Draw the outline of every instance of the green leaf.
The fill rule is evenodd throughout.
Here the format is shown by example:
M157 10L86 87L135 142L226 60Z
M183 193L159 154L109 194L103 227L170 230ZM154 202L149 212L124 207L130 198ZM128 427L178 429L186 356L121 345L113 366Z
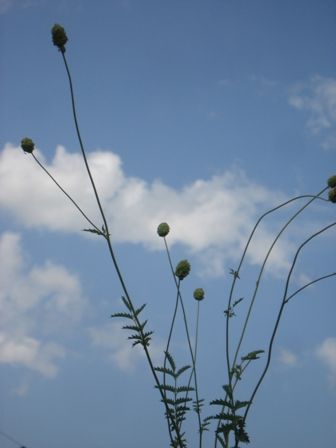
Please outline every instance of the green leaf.
M160 386L156 385L154 387L162 390L170 392L175 393L176 389L176 388L170 385L166 384L160 384Z
M133 307L131 302L130 299L126 298L123 295L122 298L123 302L130 312L131 311L133 314Z
M134 311L134 315L137 316L141 313L141 311L145 308L146 304L143 304L141 307Z
M239 304L244 298L242 297L238 299L233 303L232 308L233 308Z
M263 351L265 350L257 350L249 353L245 356L241 357L242 361L249 360L255 360L261 358L258 355L265 352Z
M153 369L159 372L161 372L167 375L169 375L175 378L175 374L171 369L163 367L156 367Z
M180 393L190 392L194 391L194 388L189 386L180 386L176 388L176 392L177 394Z
M101 236L105 236L104 233L103 234L100 230L94 229L82 229L83 231L93 233Z
M131 315L127 313L121 312L117 312L119 313L114 313L110 316L112 317L116 317L127 318L133 320L133 319L132 315Z
M191 367L190 365L188 365L181 367L176 373L176 377L177 379L180 375Z
M233 408L232 404L228 401L223 399L216 399L218 400L214 400L210 402L210 405L218 405L228 407L229 409L233 409Z
M242 402L238 400L235 402L234 409L237 410L247 406L252 402L250 401L242 401Z
M165 351L165 359L167 359L171 367L174 372L176 371L176 365L174 360L171 354L167 351Z
M121 328L124 329L134 331L140 332L140 328L136 325L126 325Z

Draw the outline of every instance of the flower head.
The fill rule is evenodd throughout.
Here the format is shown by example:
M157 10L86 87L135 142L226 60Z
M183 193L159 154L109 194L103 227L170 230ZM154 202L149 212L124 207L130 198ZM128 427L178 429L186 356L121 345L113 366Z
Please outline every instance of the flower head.
M328 187L332 188L336 187L336 175L334 175L330 177L327 182Z
M328 196L329 199L332 203L336 203L336 187L333 188L329 191Z
M160 237L164 237L167 236L170 230L170 228L168 224L164 222L160 224L157 229L157 232Z
M54 45L58 47L60 51L64 53L65 52L65 48L64 46L68 40L67 36L64 29L61 25L57 24L55 24L52 28L51 32L52 34L52 40Z
M179 280L183 280L190 272L191 268L190 263L186 260L181 260L176 267L175 272L176 277L180 278L179 279Z
M28 153L32 153L35 147L35 145L33 141L29 138L26 137L21 140L21 148L22 148L24 152Z
M204 299L204 292L203 288L198 288L194 290L193 297L196 299L194 300L200 301Z

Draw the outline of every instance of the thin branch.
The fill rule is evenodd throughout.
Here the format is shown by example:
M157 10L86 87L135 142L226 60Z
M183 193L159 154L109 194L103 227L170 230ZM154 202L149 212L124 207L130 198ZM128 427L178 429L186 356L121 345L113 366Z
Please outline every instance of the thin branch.
M334 272L320 277L315 279L314 280L309 282L303 286L298 289L293 293L289 296L287 298L285 301L285 303L287 303L295 296L303 290L312 285L318 282L336 275L336 272Z
M99 228L91 221L80 207L75 201L63 188L56 180L51 174L37 158L33 153L31 153L33 158L36 162L42 169L52 180L56 185L62 192L72 203L76 208L82 215L90 225L91 225L99 232L101 232Z
M288 290L289 285L293 271L298 258L299 254L304 247L306 245L314 238L336 225L336 222L333 222L313 234L302 243L298 248L296 252L286 280L285 288L282 301L275 324L270 341L268 351L268 356L266 364L264 369L253 391L250 399L245 411L243 419L245 423L250 408L256 394L269 368L271 359L273 346L275 338L279 325L284 308L286 304L286 298Z

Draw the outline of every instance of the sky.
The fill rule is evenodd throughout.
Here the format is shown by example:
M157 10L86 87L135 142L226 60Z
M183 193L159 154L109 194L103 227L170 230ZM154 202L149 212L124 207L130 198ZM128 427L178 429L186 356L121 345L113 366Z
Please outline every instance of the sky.
M265 211L297 195L317 195L336 172L336 3L332 0L96 0L0 0L0 447L52 448L169 447L169 441L162 404L142 350L132 347L122 321L110 318L112 313L123 311L122 291L102 238L82 231L90 225L35 162L19 148L22 137L31 137L36 144L35 155L99 228L102 224L80 153L72 117L68 83L61 55L52 43L50 29L57 22L67 31L66 55L73 78L79 124L91 168L109 225L113 246L135 305L148 304L142 313L153 333L150 349L155 365L161 365L177 294L162 240L155 232L160 221L169 223L171 229L167 238L174 266L180 259L189 259L192 273L182 282L182 292L194 344L197 303L192 296L197 286L205 289L205 298L201 303L197 361L200 396L205 399L204 416L215 412L209 401L223 396L222 387L227 382L225 358L225 311L232 280L230 269L236 269L254 223ZM303 290L286 304L274 345L271 367L253 403L247 423L252 448L267 448L332 446L335 439L336 377L335 276ZM267 348L297 247L313 234L335 220L335 206L318 199L288 226L277 242L265 268L241 354ZM231 351L235 348L266 252L287 220L308 200L300 199L265 218L256 232L245 258L234 298L244 297L231 321ZM289 294L320 276L334 273L336 235L334 226L303 247L289 281ZM182 320L179 313L170 349L180 366L191 363ZM237 391L240 400L248 400L267 359L263 356L246 371ZM189 447L197 446L196 417L192 412L185 424ZM204 447L213 446L213 425L204 440Z

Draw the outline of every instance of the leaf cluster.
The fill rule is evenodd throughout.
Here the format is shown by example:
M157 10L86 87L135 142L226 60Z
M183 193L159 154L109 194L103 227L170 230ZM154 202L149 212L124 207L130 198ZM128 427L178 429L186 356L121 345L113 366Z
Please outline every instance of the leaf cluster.
M132 303L129 298L122 297L123 302L127 308L128 312L120 312L112 314L111 317L118 317L131 320L134 323L131 325L125 325L121 328L135 332L127 338L133 341L132 345L133 347L139 344L147 348L150 344L151 336L153 333L153 331L144 331L146 325L148 321L146 320L141 323L138 318L138 317L143 310L147 304L144 304L140 307L136 309L134 308Z
M161 401L165 403L167 411L166 416L171 427L171 429L174 429L174 424L180 428L185 418L185 413L191 409L188 404L193 398L188 397L188 393L194 391L194 388L187 385L179 386L178 383L179 377L185 372L190 369L191 366L187 365L177 368L173 356L167 351L165 351L165 358L168 362L168 366L164 365L164 366L155 367L155 371L159 372L163 374L163 382L154 387L162 389L164 397ZM170 385L166 383L166 376L171 379Z

